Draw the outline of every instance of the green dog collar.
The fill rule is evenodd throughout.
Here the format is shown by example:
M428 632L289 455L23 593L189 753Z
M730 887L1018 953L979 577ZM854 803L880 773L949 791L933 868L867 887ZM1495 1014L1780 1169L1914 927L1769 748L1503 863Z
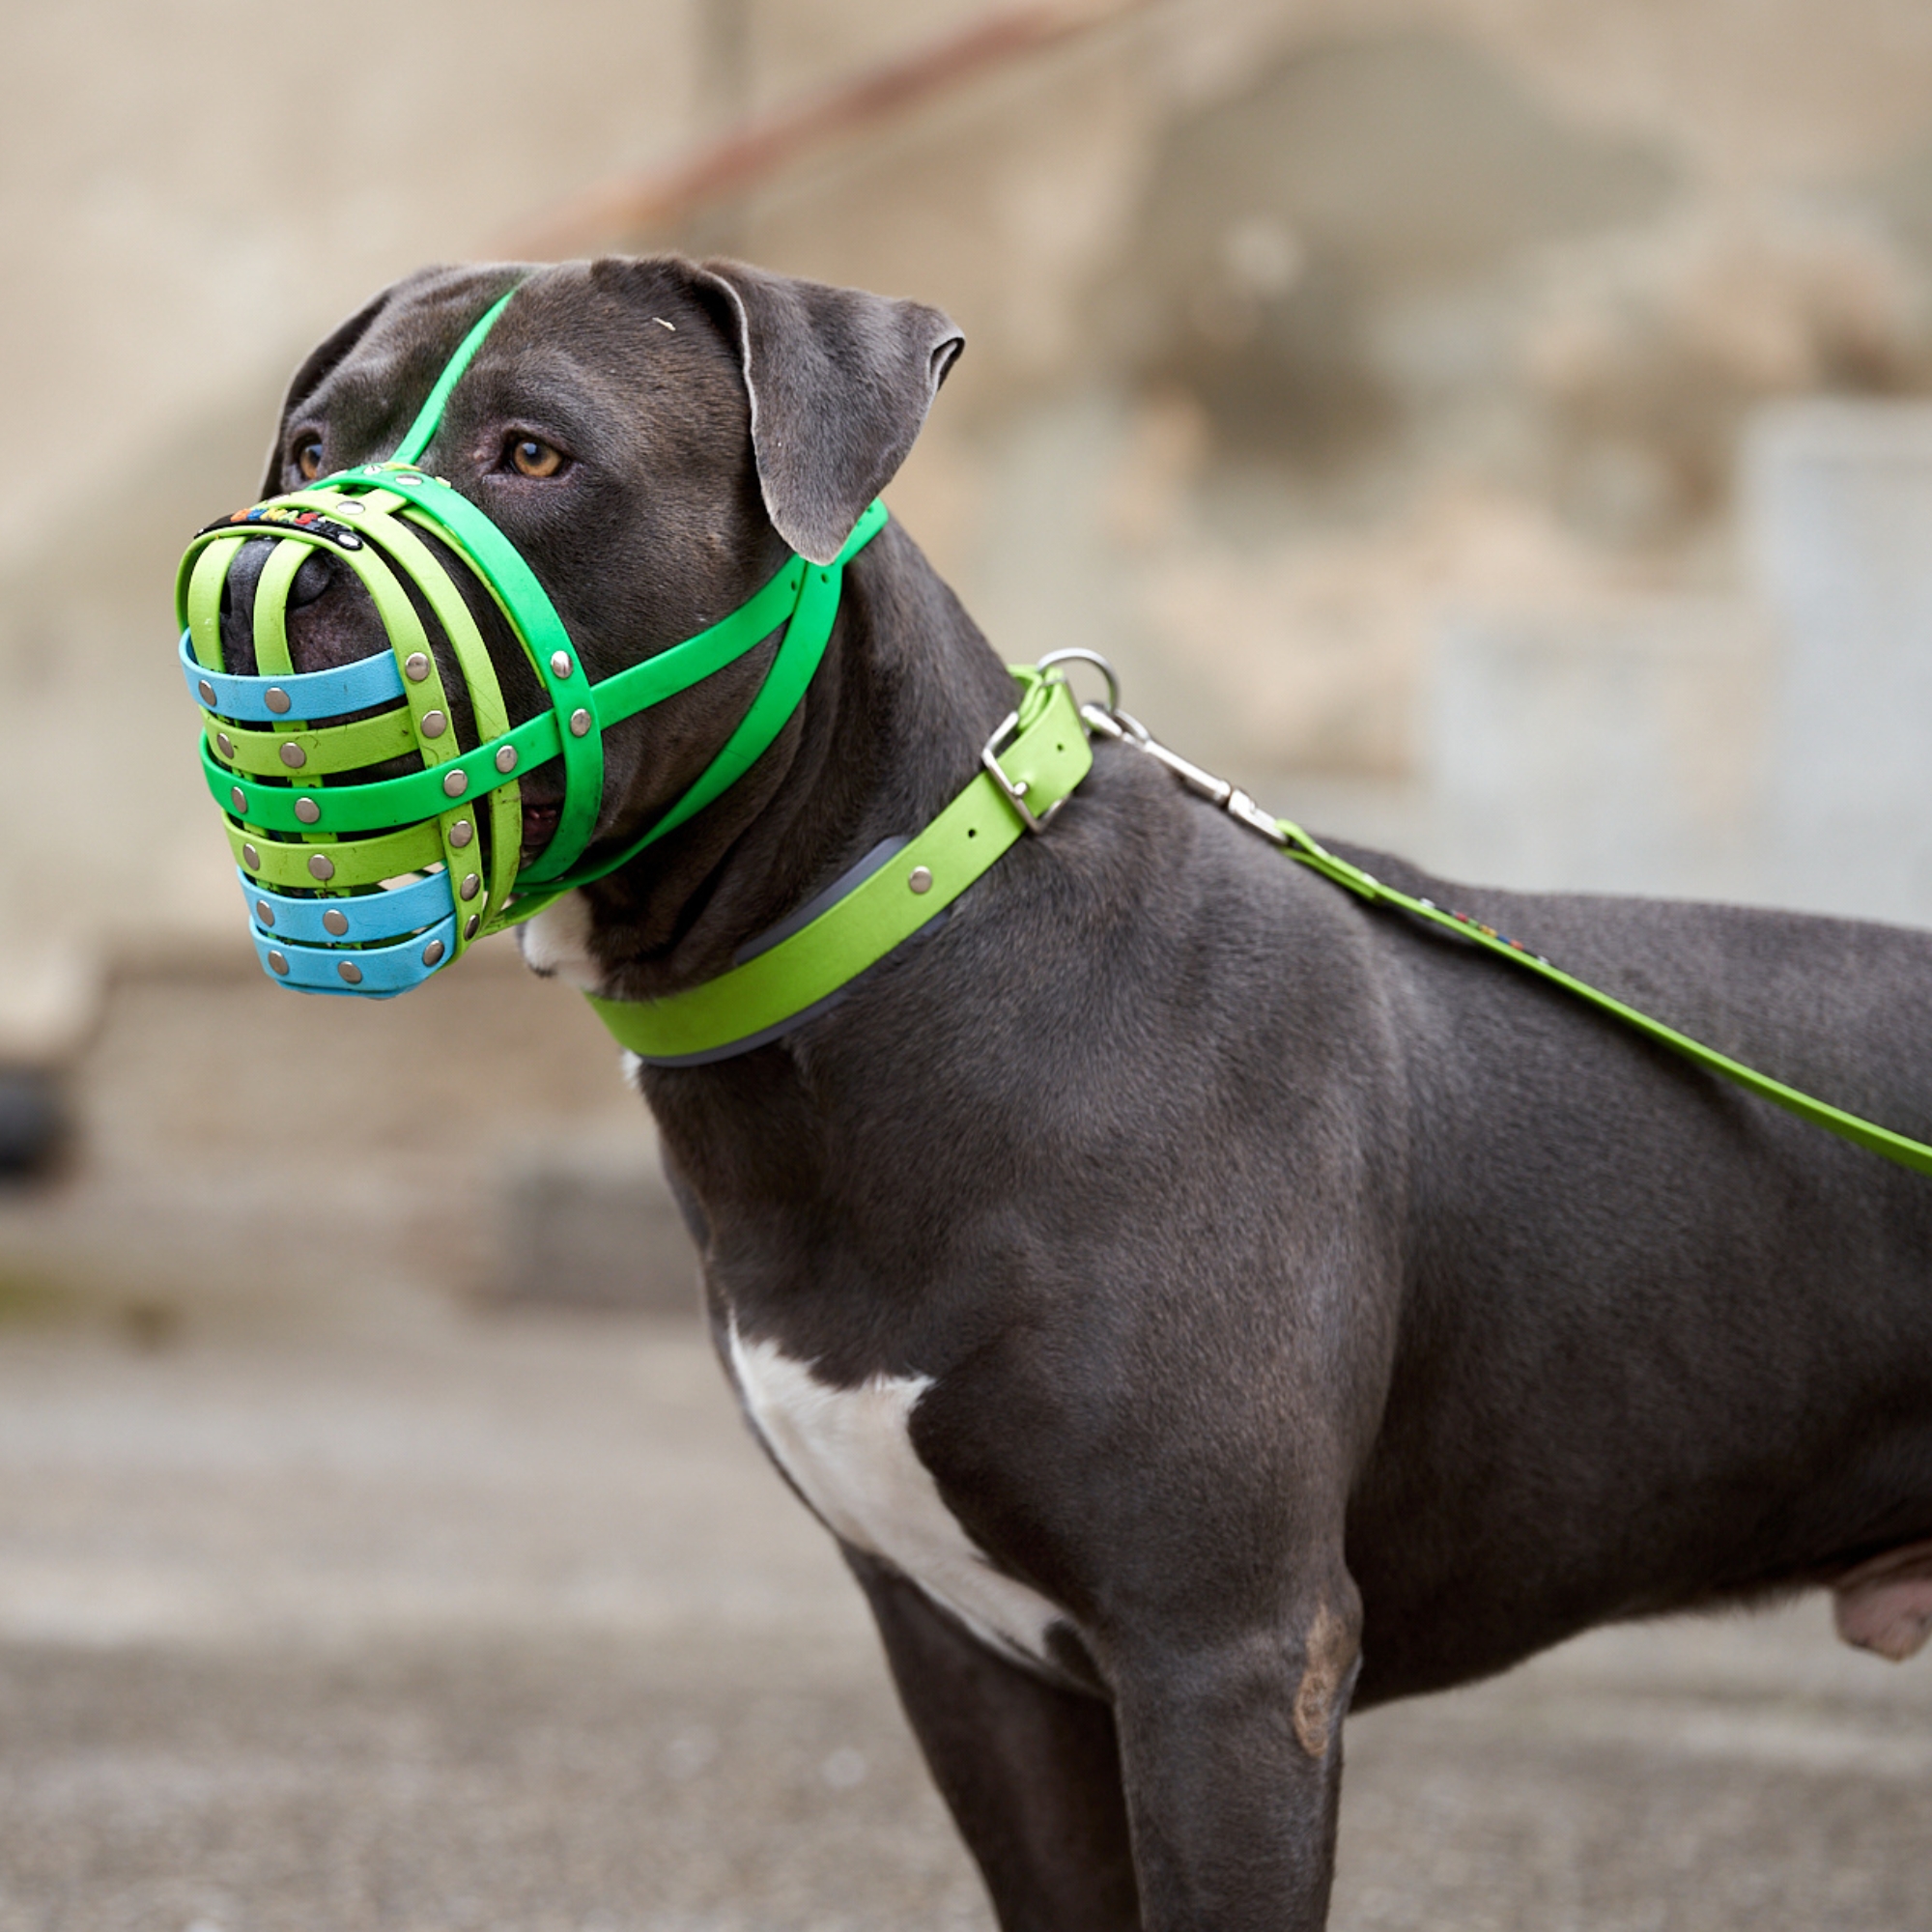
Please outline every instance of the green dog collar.
M918 835L802 928L707 982L653 1001L630 1002L589 996L590 1004L619 1043L650 1064L677 1065L719 1060L767 1042L800 1023L934 920L1027 833L1040 831L1091 769L1093 749L1065 678L1044 668L1012 668L1023 692L1017 710L997 731L981 758L986 767Z

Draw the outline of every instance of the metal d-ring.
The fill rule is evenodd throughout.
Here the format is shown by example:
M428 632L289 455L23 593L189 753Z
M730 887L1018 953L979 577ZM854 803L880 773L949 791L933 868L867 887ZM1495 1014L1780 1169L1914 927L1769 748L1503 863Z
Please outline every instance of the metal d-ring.
M1036 815L1027 801L1028 781L1009 778L998 756L1019 725L1019 711L1009 714L997 726L981 752L981 761L1031 833L1042 833L1065 801L1058 800L1043 813ZM1042 675L1065 662L1079 661L1098 668L1106 681L1110 701L1104 710L1089 703L1076 706L1084 723L1112 736L1121 736L1120 687L1118 677L1107 659L1085 647L1068 647L1042 657L1036 668ZM1145 737L1143 729L1135 724L1131 728Z
M1098 653L1084 647L1067 647L1048 654L1038 661L1037 668L1043 673L1061 664L1072 661L1083 662L1098 669L1105 680L1109 693L1107 708L1110 715L1120 715L1121 688L1118 676L1108 660Z

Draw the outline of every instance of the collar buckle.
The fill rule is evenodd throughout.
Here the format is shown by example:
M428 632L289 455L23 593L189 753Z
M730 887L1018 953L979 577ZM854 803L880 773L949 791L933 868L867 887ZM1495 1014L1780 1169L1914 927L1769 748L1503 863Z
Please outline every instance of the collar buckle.
M1036 814L1026 800L1030 789L1028 781L1011 779L1000 762L998 754L1018 735L1021 714L1016 710L1008 715L992 733L980 754L980 762L993 778L1030 834L1042 834L1065 802L1065 796L1055 801L1043 813Z

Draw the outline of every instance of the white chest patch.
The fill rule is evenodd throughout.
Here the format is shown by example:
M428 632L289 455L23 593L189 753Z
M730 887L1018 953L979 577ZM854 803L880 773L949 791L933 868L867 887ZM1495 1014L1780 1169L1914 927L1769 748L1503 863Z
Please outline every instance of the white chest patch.
M909 1416L932 1380L925 1377L880 1377L854 1388L839 1388L816 1378L810 1365L785 1356L772 1342L743 1343L733 1326L728 1340L734 1375L755 1425L775 1458L822 1520L846 1543L887 1560L992 1647L1026 1660L1047 1662L1045 1632L1061 1614L1047 1599L992 1568L952 1514L909 1439Z
M517 927L518 943L526 965L541 975L560 978L582 990L597 991L602 983L602 974L589 955L590 910L581 892L571 890Z

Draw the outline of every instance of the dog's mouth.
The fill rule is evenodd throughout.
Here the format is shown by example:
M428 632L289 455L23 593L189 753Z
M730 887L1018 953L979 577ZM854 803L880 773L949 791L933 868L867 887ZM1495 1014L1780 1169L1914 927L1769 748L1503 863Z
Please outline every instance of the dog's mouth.
M562 800L531 797L526 790L522 803L522 827L519 868L527 869L546 850L554 834L560 817Z

